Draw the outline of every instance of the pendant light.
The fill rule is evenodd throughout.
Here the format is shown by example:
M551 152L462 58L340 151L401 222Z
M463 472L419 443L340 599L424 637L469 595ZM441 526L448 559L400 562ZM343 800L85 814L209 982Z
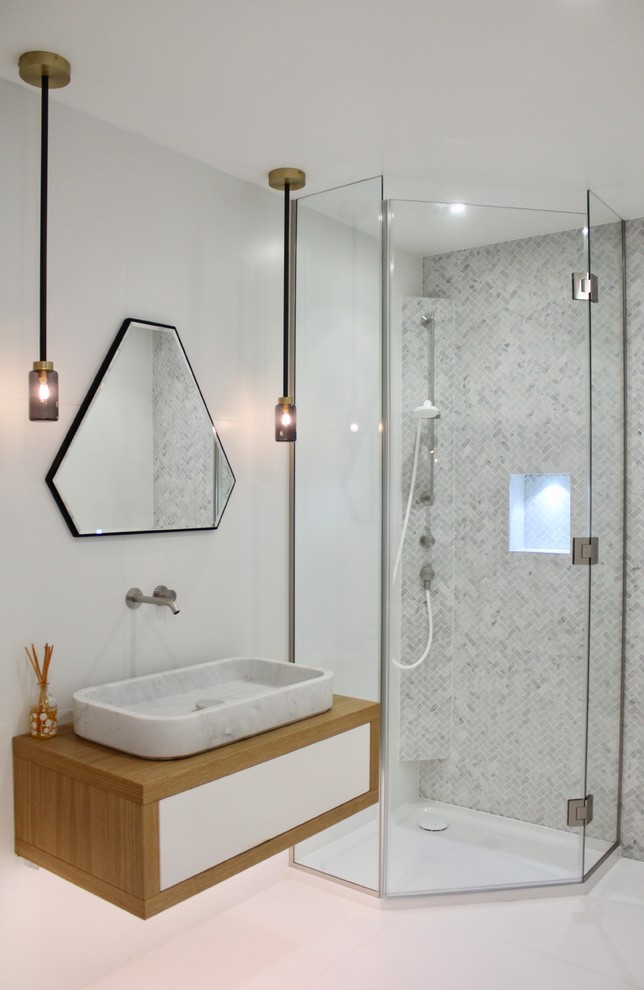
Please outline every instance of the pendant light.
M282 167L270 171L268 177L270 187L284 192L284 293L283 316L283 394L279 397L275 410L275 440L279 442L292 442L296 440L296 409L293 396L289 395L289 345L290 319L290 287L289 280L291 259L290 254L290 192L302 189L305 185L305 173L298 168Z
M48 183L48 104L49 90L64 87L70 82L71 70L69 62L61 56L54 53L42 51L33 51L22 54L19 60L19 73L22 80L42 90L41 109L41 164L40 187L40 300L39 305L40 347L39 360L33 363L33 369L29 374L29 419L33 421L58 421L58 375L52 363L47 358L47 205Z

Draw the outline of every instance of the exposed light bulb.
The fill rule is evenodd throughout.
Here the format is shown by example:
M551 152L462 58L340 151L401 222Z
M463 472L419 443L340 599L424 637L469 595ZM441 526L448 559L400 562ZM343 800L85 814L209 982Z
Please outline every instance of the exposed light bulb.
M49 400L50 394L50 390L49 385L47 381L40 381L39 386L38 392L40 401L45 402Z

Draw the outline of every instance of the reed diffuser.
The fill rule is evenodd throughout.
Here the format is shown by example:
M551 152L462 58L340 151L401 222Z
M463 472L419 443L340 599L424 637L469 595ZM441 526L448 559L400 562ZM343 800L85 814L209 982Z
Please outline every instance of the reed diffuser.
M33 642L30 651L26 646L25 651L36 676L37 684L37 694L30 708L30 733L32 737L41 738L51 738L57 734L58 707L56 702L49 693L48 686L49 669L54 646L45 643L43 664L41 668Z

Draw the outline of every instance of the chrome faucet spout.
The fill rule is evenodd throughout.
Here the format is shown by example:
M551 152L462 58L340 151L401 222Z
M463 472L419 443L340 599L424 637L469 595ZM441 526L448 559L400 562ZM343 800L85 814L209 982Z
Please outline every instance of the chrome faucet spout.
M173 600L169 599L162 598L157 600L161 603L169 607L173 614L175 615L179 614L180 610Z
M143 603L161 606L168 606L174 614L178 614L180 610L172 600L166 597L154 595L152 596L141 595L132 595L130 600L137 602L141 604Z
M134 609L138 608L142 604L149 604L159 606L167 606L175 616L181 611L176 604L176 592L162 585L155 587L153 596L146 596L142 594L141 589L136 587L130 588L125 597L126 604L129 608Z

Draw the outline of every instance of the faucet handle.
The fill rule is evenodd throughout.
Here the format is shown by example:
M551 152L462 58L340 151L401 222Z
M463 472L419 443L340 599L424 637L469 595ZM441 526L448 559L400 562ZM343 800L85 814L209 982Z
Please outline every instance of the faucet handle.
M154 597L158 597L170 599L172 601L176 601L177 594L175 590L169 589L164 585L159 585L155 587L153 594Z
M140 607L142 603L141 601L142 593L141 589L137 587L131 587L126 594L125 599L127 606L131 609L136 609Z

